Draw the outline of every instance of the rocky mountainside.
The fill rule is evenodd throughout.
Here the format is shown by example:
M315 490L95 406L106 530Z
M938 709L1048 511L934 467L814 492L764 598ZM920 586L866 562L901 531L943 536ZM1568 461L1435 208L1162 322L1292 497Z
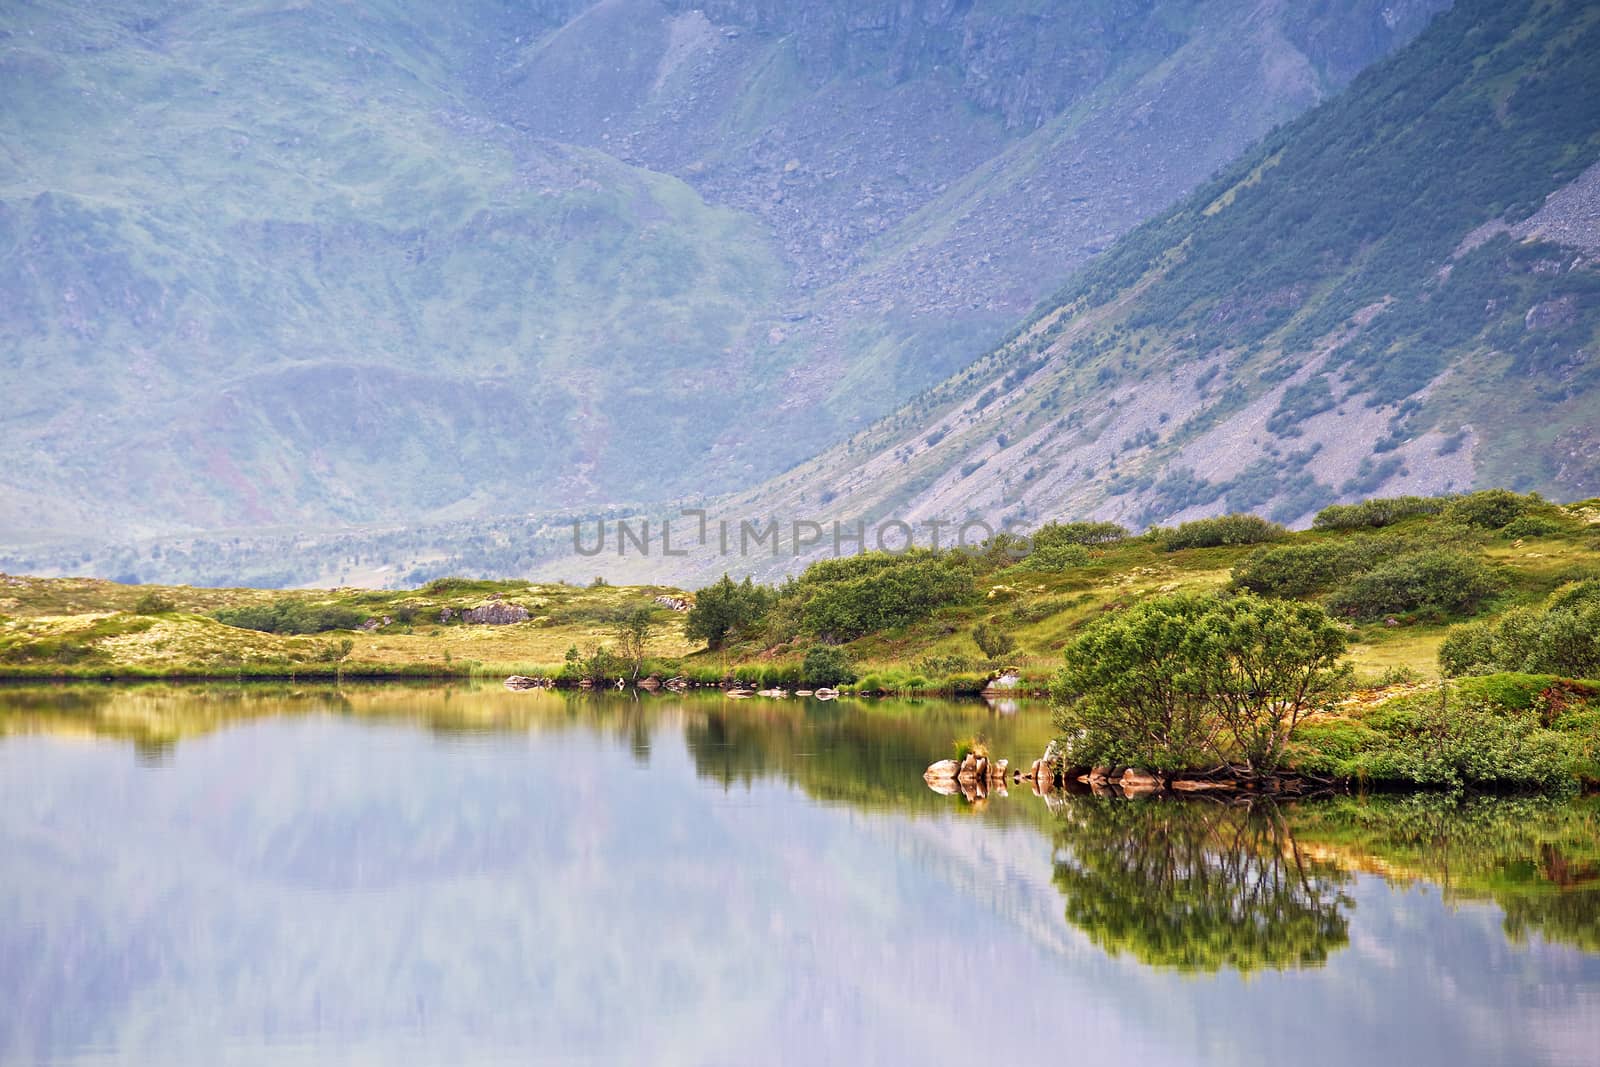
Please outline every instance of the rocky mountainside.
M1347 91L1276 132L1185 200L1117 242L991 354L815 460L719 505L730 514L1012 520L1029 525L1064 516L1148 525L1248 509L1294 524L1328 503L1379 494L1428 493L1501 485L1569 500L1600 495L1600 261L1600 90L1592 63L1600 51L1600 4L1469 1L1441 16L1411 45L1359 76Z
M188 0L32 1L8 6L0 32L0 536L13 546L67 537L73 566L79 538L429 522L720 492L773 475L966 365L1095 252L1196 185L1264 132L1308 108L1422 28L1444 0L1325 0L1313 5L1233 0L1101 0L1071 8L1025 0L770 3L765 0L465 0L447 5L196 4Z

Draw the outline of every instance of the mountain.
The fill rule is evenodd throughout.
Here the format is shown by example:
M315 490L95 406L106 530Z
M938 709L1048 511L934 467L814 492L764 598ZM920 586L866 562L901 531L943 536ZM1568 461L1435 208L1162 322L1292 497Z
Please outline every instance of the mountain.
M1600 264L1600 81L1600 4L1464 0L1397 54L1364 72L1341 94L1274 132L1173 208L1135 229L1080 273L991 354L814 460L720 505L729 514L960 520L969 515L1033 524L1064 516L1149 525L1244 509L1299 523L1325 504L1364 496L1506 486L1568 500L1600 495Z
M787 4L756 0L457 0L449 4L18 0L0 19L0 538L11 545L182 534L435 523L723 492L772 476L963 367L1116 236L1173 202L1266 131L1323 99L1421 28L1444 1L1101 0L1066 8L1036 0L828 0Z

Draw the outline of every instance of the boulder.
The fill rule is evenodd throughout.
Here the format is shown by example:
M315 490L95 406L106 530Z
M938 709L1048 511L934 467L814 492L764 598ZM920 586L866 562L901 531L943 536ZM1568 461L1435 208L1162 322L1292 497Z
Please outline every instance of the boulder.
M470 624L493 625L510 625L528 621L530 614L526 608L501 601L492 601L461 613L462 621Z
M1235 782L1223 780L1199 780L1179 779L1171 782L1171 787L1175 792L1192 793L1233 791L1238 788Z
M684 598L667 595L659 595L654 598L654 603L675 612L686 612L691 609L692 603Z
M960 765L952 758L935 762L928 767L924 774L925 781L931 782L940 781L955 782L960 770Z
M1020 676L1017 672L1008 670L1003 672L988 682L983 691L984 694L997 693L1005 693L1014 690L1020 683Z
M789 696L786 690L774 688L760 690L758 693L759 696L770 698L783 698Z
M516 691L533 689L546 688L550 686L550 679L517 675L513 675L506 678L503 684L507 689Z
M1136 792L1140 793L1153 792L1162 788L1163 783L1160 777L1142 769L1136 768L1129 768L1117 779L1117 784L1126 792Z
M638 688L648 691L655 691L661 688L662 684L660 679L652 675L639 680L637 684Z

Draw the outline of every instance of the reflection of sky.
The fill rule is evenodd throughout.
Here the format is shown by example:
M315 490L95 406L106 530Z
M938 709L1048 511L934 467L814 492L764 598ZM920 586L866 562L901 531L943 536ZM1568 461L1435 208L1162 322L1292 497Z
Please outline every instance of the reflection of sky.
M1369 875L1352 882L1351 942L1319 970L1187 978L1106 956L1065 923L1051 876L1050 841L1024 822L900 815L815 803L796 787L769 777L730 787L699 777L680 732L657 728L643 762L625 735L583 729L445 740L411 726L306 718L258 721L180 744L162 766L140 766L126 746L25 737L0 743L0 1062L285 1062L928 1062L965 1055L1124 1058L1155 1064L1219 1061L1235 1063L1589 1063L1600 1042L1600 959L1558 946L1510 946L1490 905L1445 906L1434 889L1395 889Z

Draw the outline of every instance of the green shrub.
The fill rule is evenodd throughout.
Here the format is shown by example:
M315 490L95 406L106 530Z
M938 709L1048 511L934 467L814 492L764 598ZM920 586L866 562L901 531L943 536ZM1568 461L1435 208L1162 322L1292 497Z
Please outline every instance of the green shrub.
M1577 677L1600 677L1600 581L1592 580L1561 587L1547 599L1545 608L1518 607L1507 610L1494 620L1470 627L1452 627L1441 645L1438 661L1446 675L1478 674L1488 671L1516 671Z
M1280 525L1251 514L1234 514L1183 523L1175 528L1163 531L1161 537L1163 547L1168 551L1195 548L1255 544L1279 540L1286 536L1288 531Z
M710 648L720 648L730 636L736 636L753 629L758 625L771 607L773 595L766 587L755 585L747 576L741 584L735 582L725 573L719 581L698 591L686 619L685 632L690 639L705 640Z
M1064 570L1089 564L1091 560L1090 552L1083 545L1066 543L1037 547L1029 553L1019 566L1025 570L1046 572Z
M977 624L972 633L973 641L991 662L1007 655L1015 649L1016 643L1014 636L987 622Z
M1511 538L1535 538L1552 536L1563 532L1564 525L1555 518L1541 515L1522 515L1508 522L1500 531L1502 535Z
M1495 669L1494 644L1494 625L1487 622L1471 622L1450 627L1441 643L1438 653L1438 661L1443 674L1450 676L1486 673Z
M135 615L158 615L172 612L177 610L176 604L170 599L155 591L145 592L136 602L132 610Z
M1490 489L1467 494L1450 501L1443 512L1447 520L1485 529L1498 530L1537 507L1548 506L1535 495L1523 496L1506 489Z
M835 688L855 682L857 675L848 653L841 648L825 645L815 645L808 649L800 668L800 678L805 684L814 688L826 687Z
M1364 537L1359 538L1259 548L1233 569L1233 586L1263 595L1297 597L1328 589L1353 576L1369 570L1381 562L1405 551L1410 543L1394 537Z
M306 634L359 628L370 616L355 608L338 604L317 604L297 598L281 598L265 604L218 610L213 617L226 625L263 632L283 634Z
M820 561L779 591L780 600L797 602L799 625L802 632L831 641L842 641L919 621L941 607L970 600L976 593L972 561L960 554L919 551L899 555L871 554L845 559Z
M1113 543L1126 539L1130 532L1119 524L1107 522L1078 522L1064 523L1052 522L1041 527L1030 536L1035 550L1066 545L1093 546Z
M1503 582L1479 559L1459 552L1436 550L1409 554L1386 561L1334 593L1328 600L1329 610L1335 613L1365 619L1428 609L1457 614L1470 613L1503 587Z
M1346 632L1317 606L1262 600L1247 595L1221 598L1176 594L1147 598L1125 611L1099 619L1067 648L1066 664L1053 681L1052 694L1070 759L1079 763L1132 764L1163 771L1187 770L1213 763L1241 761L1254 773L1273 773L1299 720L1332 700L1349 673L1337 664L1347 645Z
M1448 498L1436 497L1402 496L1391 498L1379 498L1348 505L1333 504L1319 511L1312 522L1315 529L1342 530L1385 527L1409 518L1440 514L1448 503Z

